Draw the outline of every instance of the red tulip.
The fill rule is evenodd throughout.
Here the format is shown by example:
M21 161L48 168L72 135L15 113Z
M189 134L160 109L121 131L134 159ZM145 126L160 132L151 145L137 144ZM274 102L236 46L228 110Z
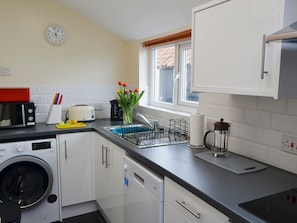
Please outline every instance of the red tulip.
M135 88L134 92L137 93L139 92L139 89L137 88Z
M124 94L128 94L128 90L126 90L125 89Z
M118 81L118 85L121 86L124 84L120 81Z
M123 82L122 85L123 87L127 87L127 83Z

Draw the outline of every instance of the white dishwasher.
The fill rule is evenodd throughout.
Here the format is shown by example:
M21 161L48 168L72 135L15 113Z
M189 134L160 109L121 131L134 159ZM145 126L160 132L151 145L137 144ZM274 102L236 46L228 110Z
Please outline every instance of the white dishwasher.
M164 217L163 213L164 207L164 178L148 169L128 156L124 156L124 161L124 215L125 223L164 223Z

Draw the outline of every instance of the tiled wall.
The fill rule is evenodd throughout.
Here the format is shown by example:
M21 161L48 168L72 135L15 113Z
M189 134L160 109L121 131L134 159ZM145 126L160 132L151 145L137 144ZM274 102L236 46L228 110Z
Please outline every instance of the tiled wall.
M36 107L36 120L38 123L45 122L55 93L58 92L63 94L62 111L62 119L65 120L66 111L72 106L78 104L86 104L94 106L95 110L96 118L110 118L110 100L114 99L116 95L117 86L105 84L99 85L92 84L78 85L68 84L70 85L42 85L30 86L30 99L35 103Z
M170 119L183 119L186 121L187 125L187 129L189 132L189 119L190 115L188 114L183 113L179 112L168 112L168 110L160 109L156 109L152 107L146 106L136 107L134 116L137 112L138 113L142 114L151 121L153 120L157 120L160 126L169 127Z
M290 154L281 150L281 138L283 134L288 134L297 136L297 100L275 100L271 98L246 96L241 96L222 94L200 94L200 102L198 110L201 113L205 114L206 118L212 118L218 120L222 118L231 123L231 136L229 142L229 146L230 150L235 152L292 172L297 174L297 155Z
M281 138L283 134L288 134L297 136L297 100L275 100L271 98L229 95L225 94L211 94L201 93L198 112L205 114L205 119L209 118L218 120L222 118L231 123L231 133L229 143L229 149L232 151L292 172L297 174L297 155L290 154L281 150ZM46 85L30 86L31 100L35 102L37 108L36 112L37 118L37 122L45 122L55 91L64 94L63 105L63 117L65 117L65 113L69 107L78 104L86 104L93 105L96 110L96 118L110 118L110 105L109 101L116 97L117 85L93 85ZM134 111L144 114L150 119L154 119L159 120L160 125L167 126L170 118L174 119L183 118L189 121L189 116L182 113L175 114L160 110L156 111L147 107L139 107Z

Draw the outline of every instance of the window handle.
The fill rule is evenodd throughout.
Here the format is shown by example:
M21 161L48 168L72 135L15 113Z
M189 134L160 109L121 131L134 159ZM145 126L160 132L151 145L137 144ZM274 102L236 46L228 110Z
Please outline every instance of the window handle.
M180 72L179 72L177 73L176 74L174 80L175 81L179 80L180 78Z

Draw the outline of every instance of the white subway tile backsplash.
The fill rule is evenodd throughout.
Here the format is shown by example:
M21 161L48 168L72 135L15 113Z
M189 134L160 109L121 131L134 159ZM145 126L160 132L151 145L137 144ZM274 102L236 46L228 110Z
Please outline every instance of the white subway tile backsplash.
M293 154L289 154L281 150L281 138L284 133L288 133L297 136L297 100L275 100L271 98L261 97L230 95L202 93L204 94L200 94L200 101L198 110L208 118L219 120L222 116L227 121L231 123L231 133L229 143L230 151L273 165L297 174L297 156Z
M268 129L256 128L256 136L255 141L256 143L270 147L274 147L280 149L281 146L282 132L272 130Z
M63 94L62 111L62 118L65 119L65 114L69 107L79 104L86 104L93 105L97 109L96 114L96 118L110 118L110 105L109 101L116 97L117 85L110 85L106 84L98 85L94 84L76 85L66 84L68 85L44 85L30 86L30 95L31 101L35 102L36 108L36 121L39 123L45 122L48 114L51 103L56 92Z
M228 147L229 151L239 154L242 154L242 150L241 152L242 146L242 140L238 138L233 137L229 137L229 143Z
M256 127L246 125L237 123L232 122L234 123L231 124L230 133L232 137L240 138L246 140L254 141L256 138Z
M257 97L249 96L234 95L222 94L214 94L216 93L210 94L204 93L199 95L201 96L199 99L200 102L204 104L208 104L217 105L234 107L243 108L256 109L257 105Z
M272 98L262 97L256 97L258 98L257 109L263 111L278 113L286 113L287 100L276 100Z
M229 143L229 147L230 151L270 164L297 174L297 155L286 153L280 149L281 138L284 133L288 133L297 136L297 100L277 100L261 97L202 93L200 96L200 101L197 111L204 114L206 119L209 118L217 120L221 118L231 123L231 133ZM104 84L100 85L90 84L81 85L75 84L68 84L66 85L39 85L30 87L31 100L35 102L36 106L36 118L37 122L45 122L55 91L64 94L62 106L64 118L68 107L78 104L89 104L95 107L96 118L110 118L110 103L109 101L116 98L117 85L108 85ZM167 126L170 118L176 119L185 118L189 124L189 116L181 113L174 113L161 110L154 110L148 107L137 107L135 111L142 113L150 119L154 119L159 120L160 125Z
M50 104L35 104L36 108L36 114L43 113L48 113L50 106Z
M202 93L199 95L203 97L200 97L199 100L200 102L206 104L221 105L229 105L231 104L232 96L227 94L221 95L223 94L210 94Z
M227 107L225 106L216 110L217 116L220 117L224 118L225 121L232 122L242 122L243 119L244 121L244 109L235 107Z
M280 150L272 148L269 148L268 153L268 163L269 163L274 166L281 168L294 173L297 173L297 156Z
M231 106L236 107L247 109L256 109L257 103L257 97L251 96L245 96L237 95L233 95L232 97L231 95L232 101L232 102Z
M272 116L271 124L271 128L277 130L295 135L297 135L297 116L288 115L280 114L273 113Z
M270 126L270 113L268 112L264 112L256 110L245 110L244 121L245 124L260 127L265 128L269 128Z
M253 159L255 159L259 161L266 162L267 162L268 152L268 147L263 146L252 142L247 141L243 141L242 145L242 149L243 155L244 155Z
M46 119L48 114L46 113L37 113L36 116L36 121L37 123L41 123L45 122Z
M296 99L294 100L288 100L287 111L288 114L295 115L297 116L297 101Z

